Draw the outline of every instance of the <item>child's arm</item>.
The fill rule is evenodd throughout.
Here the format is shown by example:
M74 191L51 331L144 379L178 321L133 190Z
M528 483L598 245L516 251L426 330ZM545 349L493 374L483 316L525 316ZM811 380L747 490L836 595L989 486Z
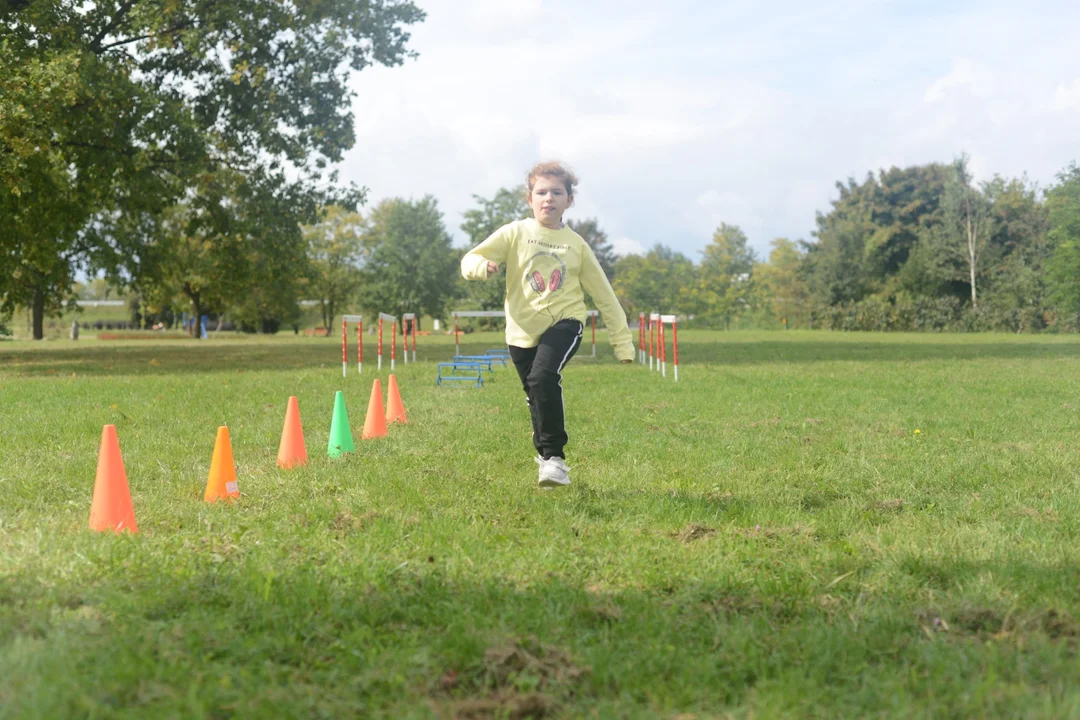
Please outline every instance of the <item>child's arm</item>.
M480 244L465 254L461 261L461 272L463 277L468 280L484 280L495 271L488 266L494 265L497 271L497 266L506 261L511 243L511 225L506 225L496 231Z
M609 339L617 359L625 363L632 362L635 356L635 349L625 314L604 272L591 248L586 244L581 269L581 285L590 294L603 317L609 333Z

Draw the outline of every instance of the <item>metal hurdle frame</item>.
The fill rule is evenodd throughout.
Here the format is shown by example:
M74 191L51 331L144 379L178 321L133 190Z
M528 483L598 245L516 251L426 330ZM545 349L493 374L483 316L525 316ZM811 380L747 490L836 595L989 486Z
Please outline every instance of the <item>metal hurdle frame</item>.
M385 319L391 322L391 335L392 339L390 355L390 369L392 373L395 369L396 349L396 339L397 317L395 316L380 312L378 316L378 340L377 363L377 368L380 372L382 368L383 346L383 324Z
M342 315L342 350L343 378L347 377L347 322L355 322L357 325L357 370L358 374L362 374L362 368L363 346L362 342L363 320L363 315Z
M642 312L639 315L639 337L638 360L643 365L647 364L646 337L646 313Z
M409 362L409 338L411 333L412 341L412 363L416 362L416 313L403 313L402 317L402 321L404 328L404 357L406 364Z
M596 358L596 319L599 314L599 310L588 310L587 315L591 322L591 334L592 348L591 357Z
M665 329L665 324L670 324L672 331L673 373L675 383L679 378L678 366L677 321L676 315L668 314L650 313L650 371L653 370L653 357L656 356L656 367L660 372L662 377L666 377L667 355Z
M648 314L648 362L650 372L661 369L657 352L657 324L660 320L660 315L657 311Z
M465 317L482 318L505 318L505 311L452 311L451 314L454 320L455 358L460 356L460 343L459 318Z
M455 357L460 356L459 337L460 336L458 319L461 317L498 318L505 318L505 311L452 311L452 315L454 319ZM596 358L596 318L600 314L598 310L588 310L587 315L591 322L591 336L592 346L591 357Z

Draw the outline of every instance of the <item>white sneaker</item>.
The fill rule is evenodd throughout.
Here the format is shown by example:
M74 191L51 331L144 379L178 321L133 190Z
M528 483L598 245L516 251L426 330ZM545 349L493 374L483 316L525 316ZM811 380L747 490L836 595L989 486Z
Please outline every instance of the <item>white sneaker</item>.
M570 485L569 471L570 469L562 458L554 457L546 460L539 456L534 459L539 466L539 474L538 483L541 488L551 488Z

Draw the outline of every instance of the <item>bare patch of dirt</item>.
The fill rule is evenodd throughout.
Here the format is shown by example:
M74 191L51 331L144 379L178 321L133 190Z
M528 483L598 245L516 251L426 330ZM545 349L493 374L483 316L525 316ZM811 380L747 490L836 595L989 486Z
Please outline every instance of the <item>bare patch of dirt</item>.
M449 713L442 716L456 720L483 720L494 719L523 720L548 717L553 715L557 705L553 699L539 693L521 694L509 692L500 692L486 698L468 699L451 703L448 709Z
M576 666L569 654L558 648L531 639L527 641L515 640L500 646L489 648L485 653L482 671L482 683L497 688L513 687L520 678L527 676L537 689L542 691L555 685L567 685L577 681L589 670Z
M771 539L791 537L796 537L807 533L807 528L801 525L774 527L764 527L758 525L753 528L742 528L735 531L737 535L748 538L760 538Z
M1052 639L1070 638L1074 639L1080 637L1080 624L1069 615L1055 610L1051 609L1038 616L1039 627Z
M572 693L574 685L591 670L577 665L568 653L530 637L526 640L514 639L486 650L482 659L470 671L461 673L451 669L441 676L435 689L435 696L460 695L453 700L433 701L432 706L437 717L458 720L480 720L509 718L519 720L550 717L558 714L560 698Z
M1024 507L1017 512L1021 515L1033 519L1046 522L1056 522L1058 519L1058 514L1054 509L1048 507L1042 511L1028 507Z
M714 528L694 523L690 523L681 530L672 534L672 536L687 544L703 538L711 536L716 534L716 529Z
M711 502L722 503L730 503L734 498L734 494L729 491L720 492L718 491L714 491L706 494L706 499Z
M619 607L608 603L600 603L581 610L581 616L598 624L606 624L608 625L616 623L622 619L622 612Z
M347 534L361 531L375 519L379 516L376 511L370 511L361 515L355 515L348 511L340 511L334 518L331 524L332 528L337 532L341 534Z
M975 637L985 640L1022 640L1025 636L1042 633L1052 640L1067 640L1074 643L1080 636L1080 624L1069 615L1055 609L1032 613L1001 612L992 608L972 607L955 611L946 618L944 613L928 610L919 611L916 616L922 630L931 638L936 634L947 634L955 638Z

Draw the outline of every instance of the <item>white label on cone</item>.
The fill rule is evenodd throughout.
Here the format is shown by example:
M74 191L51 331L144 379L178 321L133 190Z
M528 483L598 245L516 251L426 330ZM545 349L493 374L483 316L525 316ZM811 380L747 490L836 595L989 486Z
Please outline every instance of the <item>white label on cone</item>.
M226 483L226 490L229 494L238 492L238 485L236 481Z

